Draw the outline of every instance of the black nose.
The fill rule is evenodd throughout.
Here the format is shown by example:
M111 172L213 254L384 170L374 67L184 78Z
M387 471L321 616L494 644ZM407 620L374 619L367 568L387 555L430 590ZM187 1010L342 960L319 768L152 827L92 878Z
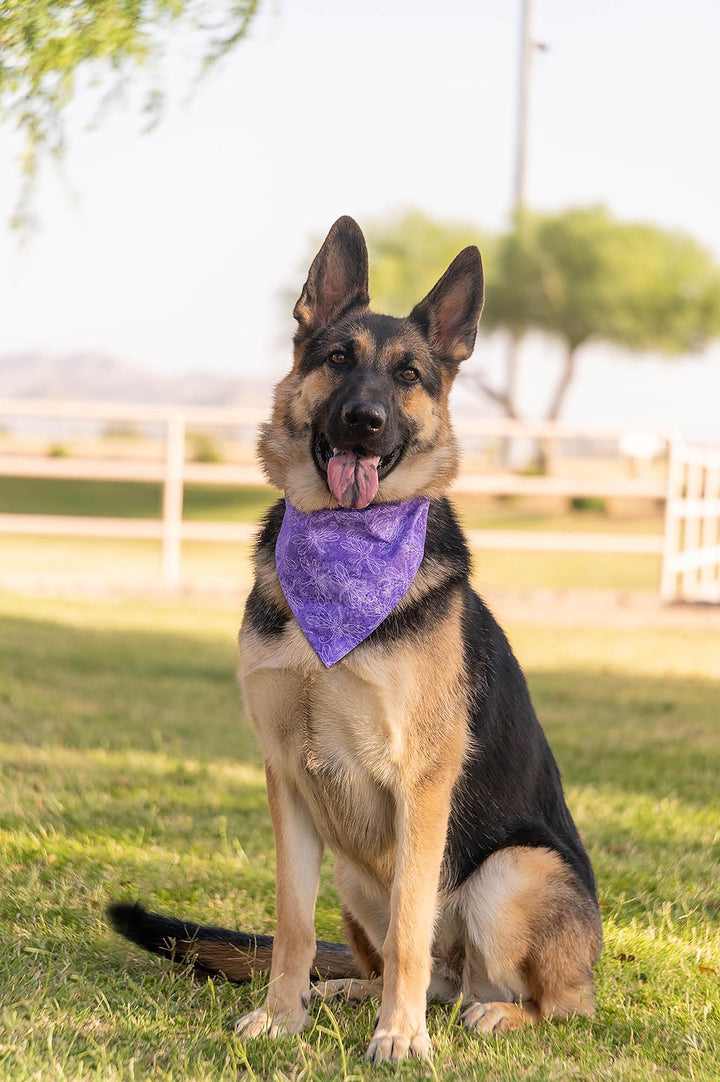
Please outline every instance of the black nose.
M387 418L386 412L382 405L376 404L358 403L344 406L341 413L342 421L353 434L359 436L374 434L378 433L385 425Z

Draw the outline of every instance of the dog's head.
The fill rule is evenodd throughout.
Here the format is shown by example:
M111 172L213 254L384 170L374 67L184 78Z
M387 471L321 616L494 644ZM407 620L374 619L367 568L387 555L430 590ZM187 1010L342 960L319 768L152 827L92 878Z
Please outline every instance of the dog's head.
M313 262L293 315L297 321L293 369L276 387L272 420L261 429L259 455L271 483L284 491L299 510L312 511L339 506L361 508L372 502L394 502L420 495L442 495L457 471L457 444L449 422L448 394L461 362L472 353L483 302L483 275L479 249L466 247L428 294L405 319L381 315L369 310L367 247L356 221L344 216L334 224Z

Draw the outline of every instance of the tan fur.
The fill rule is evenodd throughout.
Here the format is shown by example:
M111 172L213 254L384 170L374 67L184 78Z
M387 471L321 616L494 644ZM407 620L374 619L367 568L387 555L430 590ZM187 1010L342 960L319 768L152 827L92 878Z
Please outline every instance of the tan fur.
M508 1008L507 1017L497 1030L497 1009L486 1016L469 1010L465 1013L481 1024L485 1033L493 1017L493 1032L544 1018L566 1017L573 1013L594 1014L592 967L600 953L601 931L593 908L576 886L573 876L558 854L547 849L518 847L494 853L462 888L462 905L467 933L463 993L464 1000L481 1002L503 996L510 1002L521 1000L525 1007L524 1015Z
M422 494L432 498L444 495L457 474L459 466L459 451L453 434L448 432L446 439L436 447L423 453L422 456L408 456L402 460L392 473L381 482L380 490L386 502L398 501L408 499L417 494Z
M360 359L364 359L374 357L377 349L375 340L368 330L362 329L357 331L353 338L353 344L357 355Z
M292 393L284 407L291 424L304 432L309 429L310 419L320 403L328 396L332 389L332 376L326 367L316 370L300 381L296 390L293 382L288 388Z
M293 369L278 385L274 393L272 422L262 426L258 446L259 457L269 481L277 488L283 489L298 509L308 512L333 508L337 504L308 453L312 416L318 405L332 390L332 376L325 367L302 377L299 368L305 346L297 344ZM459 463L458 446L449 421L447 402L452 380L445 376L440 401L433 401L421 386L411 387L401 396L402 409L418 428L417 450L412 450L380 484L376 502L396 502L421 494L434 498L444 494L457 474ZM353 335L353 349L380 367L395 364L404 350L392 343L377 353L369 331L361 330Z
M268 766L269 792L278 857L278 926L271 982L272 1004L242 1023L246 1035L268 1028L270 1016L287 1018L286 1032L302 1023L298 1004L307 993L312 891L296 887L297 871L285 876L283 861L307 868L315 851L315 831L338 855L338 885L350 912L363 911L361 922L383 962L386 981L378 1033L410 1032L419 1050L426 1042L424 1016L436 893L452 787L461 767L465 748L465 696L461 660L461 613L458 599L424 643L389 649L382 645L347 656L340 664L325 670L295 622L273 641L245 631L241 639L241 670L247 706L256 723ZM295 944L291 950L282 913L293 913ZM360 893L374 900L374 919L367 920L372 905L357 904ZM301 823L287 821L290 807L296 817L302 804Z
M389 928L383 945L384 975L383 996L375 1041L382 1041L384 1036L399 1033L424 1033L426 997L431 975L430 951L436 912L436 891L444 848L451 793L454 777L448 775L446 764L441 757L431 776L430 768L416 789L407 793L399 808L397 865L391 898ZM427 951L417 949L418 944L427 946Z
M379 998L382 993L383 982L381 978L367 979L345 978L319 982L314 984L311 989L311 1000L321 999L326 1001L339 1000L350 1003L356 1003L369 998Z
M427 997L453 1002L461 995L464 1004L463 1021L468 1028L493 1036L547 1018L565 1018L572 1014L594 1015L594 1003L591 968L599 955L601 932L593 909L574 884L573 877L557 854L547 849L513 848L494 854L454 896L439 899L433 950L433 970ZM338 883L342 893L371 925L374 914L360 883L356 880L350 889L348 869L343 866ZM387 935L387 914L376 921L378 939ZM343 983L338 981L326 994L344 995ZM377 994L376 986L369 984L362 989L362 996ZM359 987L351 995L361 996Z
M364 978L323 982L314 994L355 999L382 993L378 1024L367 1054L376 1061L430 1053L425 1018L426 997L465 1001L464 1024L485 1033L499 1032L541 1018L593 1012L591 967L600 947L596 914L558 854L546 849L514 848L494 853L457 890L443 892L441 870L453 793L468 747L470 696L464 670L463 605L459 587L449 587L441 617L427 630L388 640L369 640L326 670L290 612L277 579L273 554L261 548L256 558L256 581L263 597L289 618L280 630L267 635L245 624L240 637L240 671L246 703L264 752L277 854L277 930L267 1004L239 1021L241 1035L295 1033L306 1021L314 938L313 913L323 843L332 849L346 935ZM360 230L341 219L316 258L295 311L298 322L293 370L276 387L271 422L262 427L258 451L269 480L301 511L311 512L338 506L310 449L315 420L338 385L328 341L328 363L304 364L312 333L339 310L341 286L351 313L344 322L342 347L357 364L398 384L392 402L409 436L399 460L380 482L374 503L444 495L458 470L458 450L448 414L448 397L458 363L471 352L475 331L467 311L479 316L482 283L478 253L467 248L397 333L377 342L366 314L366 256L352 269L345 260ZM448 582L445 566L427 557L396 613ZM398 367L407 355L434 366L435 382L402 385ZM432 360L422 326L445 363ZM473 686L481 690L484 674L476 671Z
M467 1028L488 1036L495 1036L540 1021L541 1015L537 1004L531 1001L525 1001L520 1004L512 1002L482 1002L478 1001L470 1005L462 1014L462 1021Z
M236 982L249 981L254 973L264 973L270 970L273 951L271 946L255 946L251 949L244 949L229 943L200 937L193 940L174 940L172 944L174 960L185 960L210 972L222 974L230 980ZM329 950L318 943L313 963L313 970L323 977L332 976L336 973L347 973L348 963L344 954L337 955L334 950ZM352 940L353 953L357 950L357 940ZM360 980L349 978L359 984Z
M273 770L301 790L326 843L361 862L385 886L391 885L394 855L392 818L398 794L417 782L442 753L452 762L452 780L460 770L466 733L456 720L465 708L458 642L461 634L459 606L457 602L423 645L389 649L382 645L346 657L343 662L326 670L294 621L278 639L269 641L251 632L242 634L240 666L247 705L256 722L266 761Z
M242 1022L241 1033L294 1032L306 1019L314 894L308 881L298 890L297 868L316 867L320 838L335 851L337 884L344 907L364 934L366 956L379 958L385 971L382 1008L370 1055L385 1058L406 1047L422 1055L427 1046L424 1018L426 992L451 1001L461 994L468 1006L463 1021L480 1032L495 1034L539 1018L593 1012L591 965L599 942L589 904L585 906L558 854L542 849L506 850L492 856L453 898L437 898L437 887L452 788L461 768L467 740L467 703L462 671L461 608L456 598L442 621L423 641L365 647L326 670L293 619L279 636L268 639L249 630L242 631L240 667L246 702L257 728L275 793L271 798L278 856L278 932L268 1005ZM385 498L404 498L431 487L423 482L431 476L452 475L456 461L454 442L446 421L447 439L418 463L395 469L385 483ZM260 554L257 563L258 582L283 610L287 610L273 560ZM399 607L399 611L442 580L441 568L426 564ZM446 926L464 927L430 971L430 945L441 941ZM556 912L567 927L562 937L537 935L547 912ZM376 995L378 982L350 987L335 984L326 994ZM319 488L316 469L308 467L308 491Z
M383 966L382 957L373 946L368 938L367 934L348 909L342 906L342 918L345 941L351 948L354 956L358 962L362 975L367 978L377 977L382 974Z
M291 808L306 807L302 829L293 824L293 845L288 845L286 819L273 811L279 859L306 866L320 836L336 853L336 876L343 907L363 932L365 954L382 959L386 974L377 1048L397 1032L414 1034L423 1047L425 990L449 1001L461 994L468 1005L464 1023L484 1033L497 1033L532 1020L593 1011L591 967L599 951L600 936L591 908L574 885L572 875L557 854L546 849L516 848L495 853L453 897L435 899L452 786L461 768L466 745L465 696L460 658L460 604L455 600L445 618L423 642L390 647L380 645L351 654L330 670L324 668L294 620L280 636L269 640L246 630L241 639L241 665L247 705L256 723L271 777L294 795ZM291 912L295 949L283 948L282 965L306 974L313 947L310 939L312 891L306 891L304 903L284 880L278 867L278 935L282 946L281 911ZM305 976L292 984L292 1001L273 996L276 1015L281 1010L298 1022L298 1007L308 992ZM445 957L436 957L431 978L424 952L411 949L424 939L440 946L447 927L452 926ZM423 569L402 605L432 586L440 573L431 563ZM258 560L258 576L267 588L276 574L273 564ZM372 984L362 994L374 994L380 986ZM282 593L277 585L271 592L280 603ZM298 938L299 917L307 932ZM557 921L563 921L563 935L557 936Z

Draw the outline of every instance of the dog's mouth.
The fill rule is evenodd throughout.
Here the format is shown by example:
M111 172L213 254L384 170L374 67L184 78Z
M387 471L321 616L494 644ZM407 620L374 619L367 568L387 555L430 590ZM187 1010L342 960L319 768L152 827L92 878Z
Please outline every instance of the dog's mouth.
M315 463L333 495L341 506L346 508L363 509L371 503L377 493L379 482L391 472L399 462L404 450L404 445L400 444L385 456L372 455L350 449L333 448L322 433L317 432L313 439L312 450Z

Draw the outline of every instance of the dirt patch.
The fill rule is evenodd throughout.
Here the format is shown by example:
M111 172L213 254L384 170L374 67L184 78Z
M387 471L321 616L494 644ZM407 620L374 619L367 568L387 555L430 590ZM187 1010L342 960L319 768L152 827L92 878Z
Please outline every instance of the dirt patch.
M622 591L606 589L560 589L546 588L518 589L507 587L496 587L483 590L483 598L492 610L501 620L538 623L560 626L674 627L682 627L720 631L720 605L664 603L655 595L644 591Z

